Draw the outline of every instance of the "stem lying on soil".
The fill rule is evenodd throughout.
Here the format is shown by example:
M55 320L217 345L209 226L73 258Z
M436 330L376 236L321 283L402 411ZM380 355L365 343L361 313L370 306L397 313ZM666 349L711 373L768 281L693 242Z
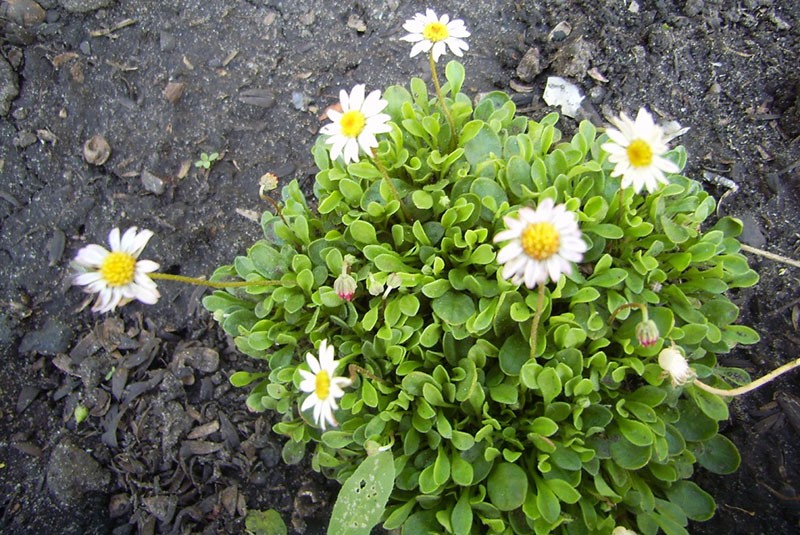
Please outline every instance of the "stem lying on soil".
M782 366L774 370L768 374L744 386L728 390L716 388L708 385L696 379L693 384L702 389L708 392L722 396L732 397L747 393L771 381L781 375L799 366L800 366L800 358L793 361Z

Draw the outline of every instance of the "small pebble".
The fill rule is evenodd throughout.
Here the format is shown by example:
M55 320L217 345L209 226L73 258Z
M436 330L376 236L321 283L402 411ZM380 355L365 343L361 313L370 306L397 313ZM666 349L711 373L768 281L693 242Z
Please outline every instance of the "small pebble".
M165 184L163 180L159 177L155 175L147 170L143 170L141 174L141 180L144 188L148 191L157 195L163 194L165 190Z

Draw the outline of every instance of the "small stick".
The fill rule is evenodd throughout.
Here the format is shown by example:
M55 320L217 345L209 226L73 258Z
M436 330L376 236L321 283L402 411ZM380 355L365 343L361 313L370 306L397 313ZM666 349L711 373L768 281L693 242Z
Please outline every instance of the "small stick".
M741 248L743 251L758 255L768 259L776 261L790 265L794 267L800 267L800 262L797 261L790 258L775 254L764 250L749 246L745 244L741 244Z
M110 34L126 27L136 24L138 21L135 19L126 19L111 28L106 28L99 30L91 31L89 36L95 37L99 37L108 36L113 37Z

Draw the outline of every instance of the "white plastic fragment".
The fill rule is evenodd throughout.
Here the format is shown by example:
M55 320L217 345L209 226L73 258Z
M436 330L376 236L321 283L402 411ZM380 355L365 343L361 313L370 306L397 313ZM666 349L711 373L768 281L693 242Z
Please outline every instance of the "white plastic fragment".
M547 105L560 107L563 115L572 118L576 117L582 101L584 97L576 85L560 77L548 77L547 83L543 94L543 98Z

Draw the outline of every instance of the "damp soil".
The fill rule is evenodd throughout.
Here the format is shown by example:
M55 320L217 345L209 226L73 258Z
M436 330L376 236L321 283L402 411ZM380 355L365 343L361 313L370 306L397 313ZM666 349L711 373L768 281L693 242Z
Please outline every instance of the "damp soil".
M540 0L427 3L398 1L126 0L0 0L0 511L0 532L20 534L241 533L246 510L276 508L293 533L323 533L337 488L305 464L286 466L280 459L282 439L271 432L272 415L247 412L244 391L228 385L231 373L258 365L237 352L200 303L204 290L165 283L156 306L133 304L104 317L90 313L86 295L69 286L69 260L84 244L103 243L110 228L136 225L156 232L146 252L169 273L200 276L240 254L261 235L257 215L267 207L258 195L259 177L271 171L284 183L295 178L310 193L315 173L310 151L327 106L335 102L339 90L361 82L374 89L426 75L425 59L409 58L401 23L428 6L464 19L470 32L465 90L474 94L499 89L511 93L521 112L537 119L552 110L540 98L548 75L566 77L587 95L579 114L600 124L619 111L648 106L661 120L676 120L692 129L680 139L689 151L688 175L701 179L719 202L719 212L745 221L744 243L790 257L800 257L798 222L800 202L800 74L800 3L777 0ZM699 469L695 479L715 496L719 507L713 520L690 526L691 533L791 533L800 528L800 375L795 373L735 402L724 430L742 452L742 467L734 475L716 476ZM721 357L724 364L742 366L755 377L798 356L798 269L754 255L750 263L762 277L757 287L732 294L741 309L740 321L759 330L761 343ZM101 135L111 148L107 161L93 166L84 159L84 143ZM203 152L221 156L208 170L193 165ZM89 407L89 417L77 426L72 415L77 404ZM568 134L578 123L567 117L560 125Z

